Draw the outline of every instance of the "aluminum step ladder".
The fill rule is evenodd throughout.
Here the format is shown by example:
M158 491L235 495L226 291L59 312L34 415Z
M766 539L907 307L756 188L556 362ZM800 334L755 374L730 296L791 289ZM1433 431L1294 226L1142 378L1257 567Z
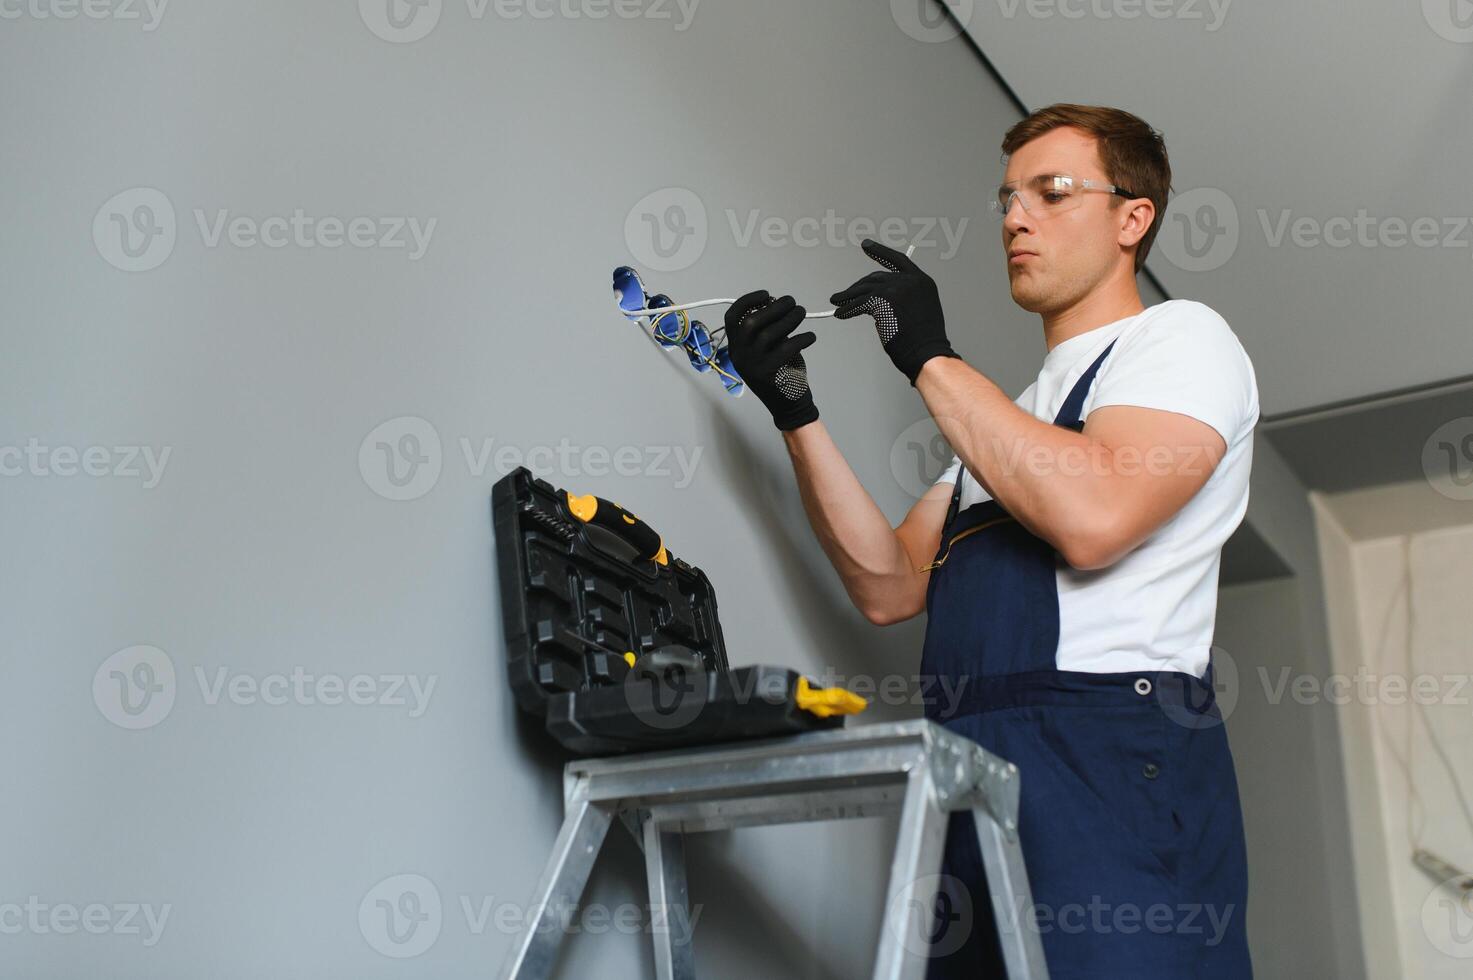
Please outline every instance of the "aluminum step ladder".
M972 810L1009 980L1046 980L1048 974L1037 929L1019 920L1033 905L1017 831L1018 769L969 740L925 719L691 748L568 762L564 770L564 822L531 902L529 919L502 967L502 980L543 980L551 976L562 935L555 917L578 903L611 822L619 816L642 843L648 878L657 980L695 980L692 943L672 941L671 921L690 922L682 834L737 827L900 814L897 844L891 867L873 980L921 980L924 976L948 817L953 810Z

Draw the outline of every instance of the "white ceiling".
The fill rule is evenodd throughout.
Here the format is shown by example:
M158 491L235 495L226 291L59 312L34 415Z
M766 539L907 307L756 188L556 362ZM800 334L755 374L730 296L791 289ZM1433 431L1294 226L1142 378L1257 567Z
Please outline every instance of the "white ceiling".
M1213 191L1236 212L1237 244L1229 253L1230 230L1202 260L1214 268L1189 272L1174 201L1148 265L1173 296L1203 301L1227 317L1255 363L1264 417L1473 375L1473 236L1469 162L1473 155L1473 5L1466 0L1433 0L1341 5L1319 0L1291 4L1210 0L1032 0L944 0L1029 109L1060 101L1115 105L1137 113L1164 134L1172 157L1175 195L1194 213ZM1392 246L1399 229L1384 219L1434 219L1418 230L1440 244ZM1274 244L1280 223L1307 217L1313 245L1296 245L1288 232ZM1371 245L1358 244L1355 225L1325 223L1336 217L1353 221L1361 211ZM1350 245L1332 248L1317 232L1333 239L1348 232ZM1150 8L1173 16L1116 16ZM1235 227L1225 206L1221 227ZM1471 24L1460 34L1457 15Z

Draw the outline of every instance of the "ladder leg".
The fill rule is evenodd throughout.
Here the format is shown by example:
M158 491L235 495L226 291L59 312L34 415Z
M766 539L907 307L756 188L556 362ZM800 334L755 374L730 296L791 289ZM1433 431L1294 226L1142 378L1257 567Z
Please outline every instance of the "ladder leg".
M644 849L649 889L651 921L657 980L694 980L693 933L689 909L683 837L680 833L662 831L655 820L646 818L643 831Z
M922 980L928 963L942 855L944 848L948 816L939 806L928 766L918 766L908 777L895 853L891 866L880 943L873 976L874 980Z
M979 806L972 809L998 933L1009 980L1047 980L1048 975L1039 931L1033 918L1033 903L1021 846L1016 837L1010 840L987 808Z
M527 924L507 958L500 975L505 980L544 980L551 975L562 937L561 914L578 903L613 817L612 807L590 804L584 790L575 789L565 804L565 817L550 858L527 910Z

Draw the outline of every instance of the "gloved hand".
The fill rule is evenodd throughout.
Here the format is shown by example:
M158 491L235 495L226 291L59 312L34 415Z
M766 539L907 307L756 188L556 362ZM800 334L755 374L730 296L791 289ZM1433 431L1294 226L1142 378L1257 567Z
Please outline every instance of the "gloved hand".
M792 430L815 420L820 416L811 395L804 358L800 352L817 340L813 332L789 336L806 316L806 310L787 295L773 301L766 290L750 292L738 299L728 310L725 317L726 339L733 363L744 382L771 412L775 425L781 430Z
M837 308L836 319L847 319L864 313L874 317L877 332L887 353L913 386L923 364L936 356L960 357L952 349L945 332L943 315L936 283L905 255L872 239L862 241L863 252L889 270L873 272L830 298Z

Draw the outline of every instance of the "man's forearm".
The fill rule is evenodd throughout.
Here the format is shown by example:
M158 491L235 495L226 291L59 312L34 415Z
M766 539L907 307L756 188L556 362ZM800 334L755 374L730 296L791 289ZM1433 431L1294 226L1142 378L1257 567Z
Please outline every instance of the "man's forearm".
M895 598L898 583L914 581L912 560L884 514L865 490L820 420L783 434L793 464L803 504L820 545L839 574L855 606L869 618L881 617L888 604Z
M1082 465L1065 479L1059 460L1077 458L1081 463L1100 449L1089 436L1041 421L1018 407L996 384L960 359L936 357L925 363L915 384L941 431L966 467L998 502L1024 526L1068 556L1078 542L1095 533L1105 487L1090 478L1090 467Z

